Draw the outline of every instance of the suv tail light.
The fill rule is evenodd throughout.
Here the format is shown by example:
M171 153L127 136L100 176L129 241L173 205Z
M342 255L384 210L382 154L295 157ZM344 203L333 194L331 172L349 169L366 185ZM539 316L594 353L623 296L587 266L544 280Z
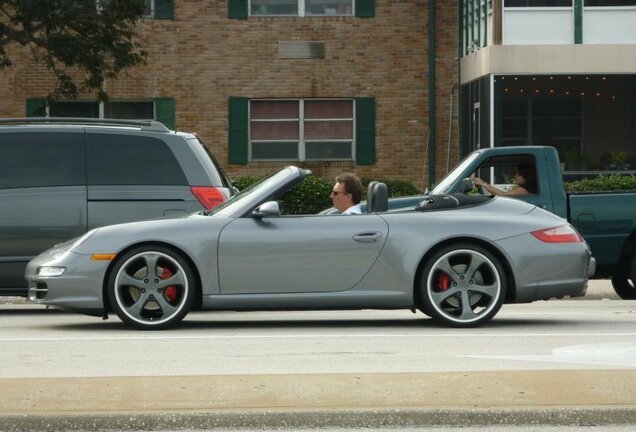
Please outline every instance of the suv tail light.
M203 206L205 209L209 210L219 205L225 201L226 197L222 190L216 187L208 186L210 187L202 186L195 186L191 188L192 193Z
M541 241L547 243L573 243L582 242L583 240L576 230L568 224L556 227L535 231L531 233L534 236Z

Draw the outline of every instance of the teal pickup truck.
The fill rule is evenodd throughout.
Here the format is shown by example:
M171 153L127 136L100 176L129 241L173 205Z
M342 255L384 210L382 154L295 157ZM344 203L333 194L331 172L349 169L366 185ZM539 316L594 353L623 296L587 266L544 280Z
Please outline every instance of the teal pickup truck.
M538 186L538 194L520 196L515 198L534 204L566 219L577 229L589 245L597 264L595 278L611 278L614 289L622 299L636 299L636 196L636 192L592 192L566 193L557 152L553 147L529 146L479 149L471 153L464 159L431 191L426 193L432 195L442 195L468 192L472 187L467 179L473 174L500 188L510 187L518 164L530 164L535 167ZM394 199L389 205L391 209L409 206L416 197Z

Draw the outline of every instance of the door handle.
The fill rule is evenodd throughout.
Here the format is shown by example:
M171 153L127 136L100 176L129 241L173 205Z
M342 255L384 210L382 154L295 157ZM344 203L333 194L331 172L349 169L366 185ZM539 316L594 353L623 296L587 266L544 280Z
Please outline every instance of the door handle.
M375 242L381 239L382 237L382 233L380 232L364 232L362 233L358 233L353 236L353 240L357 241L358 242Z

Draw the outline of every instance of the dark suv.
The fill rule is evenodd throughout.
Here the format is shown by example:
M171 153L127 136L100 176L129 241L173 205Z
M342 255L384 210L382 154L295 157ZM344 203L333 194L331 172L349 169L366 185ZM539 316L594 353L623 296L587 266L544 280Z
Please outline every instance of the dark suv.
M233 192L233 188L215 160L195 135L171 131L156 121L138 121L54 118L0 119L0 295L26 295L27 285L23 277L26 264L34 256L56 244L82 234L88 230L100 226L209 209L226 200Z

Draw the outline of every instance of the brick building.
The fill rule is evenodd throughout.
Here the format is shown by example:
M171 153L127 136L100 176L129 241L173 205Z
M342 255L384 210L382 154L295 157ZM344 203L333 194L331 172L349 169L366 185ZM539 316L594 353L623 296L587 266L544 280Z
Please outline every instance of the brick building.
M232 176L265 174L287 164L297 164L312 169L316 175L331 177L344 170L353 170L363 177L407 179L421 187L442 176L458 158L458 1L380 0L147 0L149 15L141 20L139 32L149 56L147 64L105 84L112 103L98 105L89 94L75 101L64 101L46 109L47 115L144 118L154 117L179 130L196 132ZM15 66L0 72L0 117L14 117L37 114L55 83L43 65L32 63L27 50L12 44L8 49ZM434 107L434 123L428 113ZM433 14L436 25L428 25ZM428 65L436 65L433 75Z

